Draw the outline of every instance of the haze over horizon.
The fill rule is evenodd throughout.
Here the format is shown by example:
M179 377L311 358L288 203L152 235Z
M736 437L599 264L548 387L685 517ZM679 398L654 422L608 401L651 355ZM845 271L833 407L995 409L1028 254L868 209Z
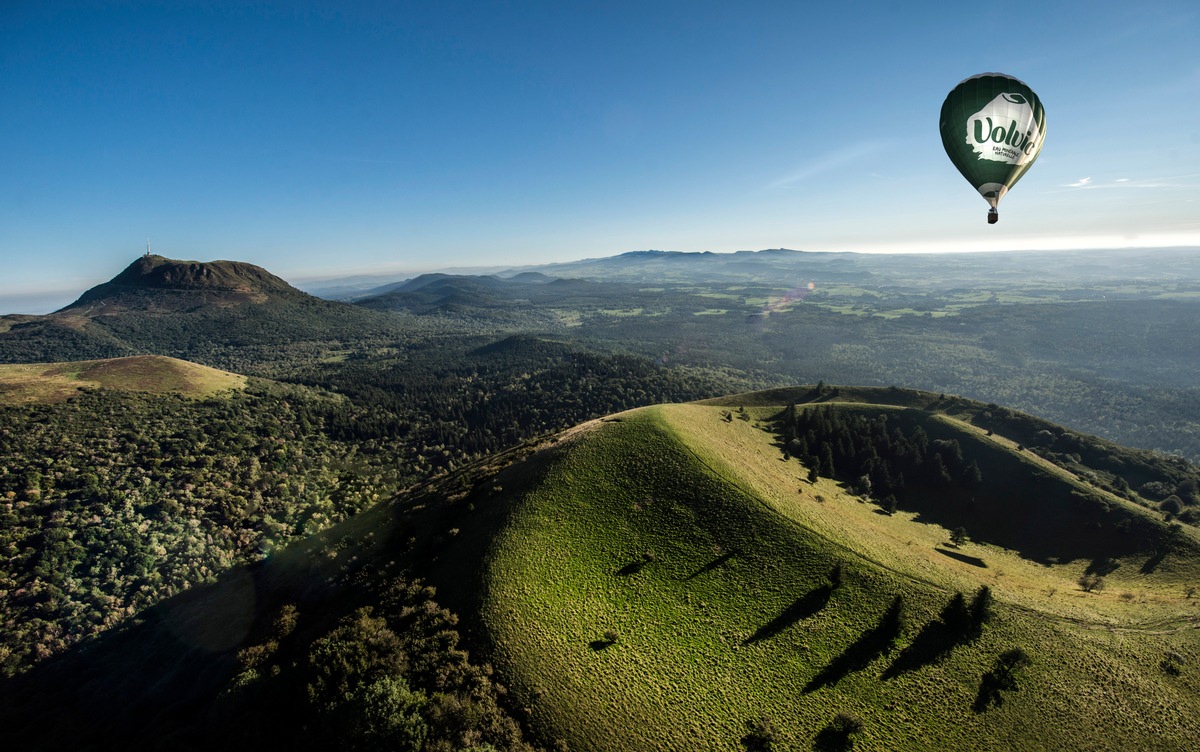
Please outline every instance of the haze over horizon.
M177 259L247 261L291 280L389 270L400 275L450 267L518 267L649 249L725 252L783 247L817 251L901 252L1200 246L1200 10L1182 1L1140 6L1111 2L1053 8L1026 2L965 14L869 3L840 7L773 3L746 10L705 3L605 4L601 6L358 3L349 8L318 2L112 3L51 1L5 3L0 10L2 170L0 174L0 313L49 311L124 268L152 240L154 252ZM936 126L941 101L958 80L995 69L1027 81L1046 104L1048 139L1039 161L1003 201L998 226L985 225L986 205L944 155Z

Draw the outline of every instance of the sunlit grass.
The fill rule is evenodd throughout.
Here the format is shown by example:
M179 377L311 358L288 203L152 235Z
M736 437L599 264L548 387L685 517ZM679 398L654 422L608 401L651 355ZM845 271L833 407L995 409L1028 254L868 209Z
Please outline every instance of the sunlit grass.
M113 359L44 364L0 364L0 401L11 404L49 403L63 401L82 388L99 388L160 394L173 393L195 398L202 398L222 392L244 388L247 377L193 363L163 356L134 356Z
M1087 562L1040 565L1005 549L966 543L960 553L984 560L982 568L946 556L948 530L902 513L888 517L827 478L810 485L798 460L783 459L764 423L780 406L751 404L743 421L721 405L660 406L623 414L556 448L541 480L520 497L512 518L496 537L488 560L483 614L494 648L494 659L539 728L581 750L738 749L748 721L768 715L779 729L781 748L811 749L816 733L839 711L863 718L862 749L1184 748L1198 731L1197 669L1190 663L1185 678L1168 677L1157 666L1167 649L1200 655L1195 629L1197 609L1182 585L1196 576L1194 562L1146 577L1130 562L1113 574L1109 591L1084 594L1075 583ZM885 672L956 590L969 595L983 584L996 594L996 617L979 640L957 647L943 659L885 679ZM904 595L907 625L896 645L827 685L803 689L871 629L895 594ZM1017 645L1034 658L1019 691L1007 694L1004 705L981 714L972 710L981 678L1001 652ZM822 605L755 637L825 585L832 565L841 562L846 580ZM998 439L986 450L1022 460L1015 447ZM963 427L978 442L992 441L973 427Z

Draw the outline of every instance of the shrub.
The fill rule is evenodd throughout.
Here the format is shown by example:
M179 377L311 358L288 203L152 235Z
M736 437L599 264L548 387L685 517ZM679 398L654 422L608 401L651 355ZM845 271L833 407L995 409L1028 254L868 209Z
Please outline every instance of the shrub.
M1179 496L1171 495L1159 503L1159 510L1169 515L1178 515L1183 509L1183 503Z
M829 726L840 732L848 735L860 732L863 725L861 720L856 716L852 714L844 712L839 712Z
M1180 654L1174 651L1168 651L1159 664L1161 669L1166 673L1172 676L1179 676L1182 672L1182 667L1185 663L1184 657Z
M1082 589L1086 592L1100 591L1104 589L1105 583L1104 577L1096 574L1085 574L1079 578L1078 583Z
M747 724L748 733L742 737L741 741L747 752L770 752L775 749L775 744L777 737L777 730L769 718L764 717Z

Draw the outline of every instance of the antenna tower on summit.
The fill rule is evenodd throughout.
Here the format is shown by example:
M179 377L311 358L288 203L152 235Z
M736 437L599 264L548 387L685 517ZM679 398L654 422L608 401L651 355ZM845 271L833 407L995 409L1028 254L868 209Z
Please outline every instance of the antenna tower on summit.
M151 255L151 247L150 240L148 237L147 242L145 257L147 257Z

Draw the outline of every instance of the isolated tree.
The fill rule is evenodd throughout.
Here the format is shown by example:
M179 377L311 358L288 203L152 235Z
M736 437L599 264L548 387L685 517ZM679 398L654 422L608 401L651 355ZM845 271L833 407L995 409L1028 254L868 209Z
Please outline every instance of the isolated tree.
M969 540L968 532L965 528L961 526L953 530L950 536L951 543L956 547L960 547Z
M883 500L882 505L883 509L887 512L888 515L894 515L898 508L898 501L894 495L890 495Z

